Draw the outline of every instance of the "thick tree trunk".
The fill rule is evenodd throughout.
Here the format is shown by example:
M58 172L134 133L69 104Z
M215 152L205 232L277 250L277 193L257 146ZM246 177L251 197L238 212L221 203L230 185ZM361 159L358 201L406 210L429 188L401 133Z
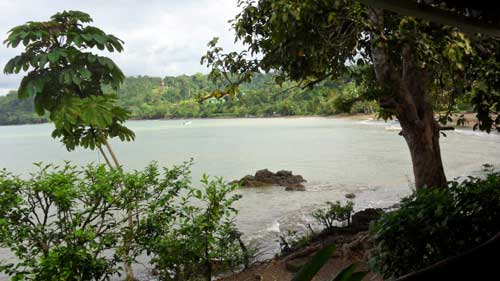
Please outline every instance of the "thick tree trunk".
M403 43L401 49L401 55L395 63L391 57L390 46L383 34L384 28L383 10L370 9L370 18L375 31L371 33L371 52L377 79L385 94L379 100L381 108L394 112L402 127L402 134L408 145L411 155L415 180L415 185L417 189L428 187L445 188L447 184L442 162L439 141L440 134L438 125L435 119L431 104L426 100L425 76L422 70L417 66L413 48L410 42Z
M411 155L415 180L415 185L417 188L430 187L446 187L447 183L443 167L441 156L439 140L439 126L433 117L432 110L426 119L422 120L423 128L414 127L410 122L400 121L403 130L402 134L408 145Z

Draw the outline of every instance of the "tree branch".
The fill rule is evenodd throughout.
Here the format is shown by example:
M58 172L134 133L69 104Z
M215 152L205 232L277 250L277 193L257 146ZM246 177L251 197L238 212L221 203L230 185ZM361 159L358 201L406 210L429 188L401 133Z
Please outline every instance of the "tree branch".
M477 19L456 14L456 13L427 5L419 4L415 1L411 0L359 0L366 5L392 11L404 16L412 16L437 23L457 27L463 32L471 34L480 33L489 35L495 37L500 37L500 28L495 25L486 23Z

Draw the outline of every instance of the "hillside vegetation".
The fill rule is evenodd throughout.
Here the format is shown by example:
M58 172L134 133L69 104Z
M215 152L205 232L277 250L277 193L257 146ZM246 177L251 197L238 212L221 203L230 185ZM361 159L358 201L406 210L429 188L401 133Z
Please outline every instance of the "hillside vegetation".
M158 77L139 76L126 78L118 91L106 88L105 92L117 94L120 104L131 112L132 119L202 118L230 116L239 117L256 117L306 115L329 115L347 111L360 112L372 112L375 104L364 102L355 102L360 90L353 82L345 81L341 82L327 81L315 86L311 89L303 89L290 83L285 83L280 87L275 84L271 75L259 75L250 83L242 85L241 91L236 97L217 99L213 98L200 102L200 98L209 95L217 86L208 80L206 75L196 74L191 76L164 77L162 87L162 79ZM19 100L14 90L7 95L0 98L0 125L8 125L45 122L47 118L38 116L33 112L33 99Z

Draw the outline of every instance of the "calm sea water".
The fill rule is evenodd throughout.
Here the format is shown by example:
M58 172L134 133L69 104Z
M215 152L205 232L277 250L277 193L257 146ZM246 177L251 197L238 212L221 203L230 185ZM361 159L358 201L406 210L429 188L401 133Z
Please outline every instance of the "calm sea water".
M303 228L309 221L309 214L312 209L328 200L343 200L345 193L356 193L356 208L389 206L410 193L413 179L409 152L405 142L395 131L385 130L387 123L372 121L359 121L325 118L274 118L270 119L241 119L193 120L187 123L183 120L163 121L132 121L126 124L136 132L137 138L135 142L129 143L111 142L120 160L127 169L140 169L155 159L162 165L170 166L193 158L195 162L193 169L193 180L198 180L203 173L223 177L229 181L265 168L275 171L285 169L301 175L307 180L307 192L287 192L279 187L240 190L244 197L238 202L239 213L237 223L248 239L272 240L277 238L278 233L291 228ZM40 161L62 163L65 159L83 165L90 162L103 163L97 152L80 150L69 152L58 142L50 138L51 124L0 127L0 167L25 176L36 168L31 163ZM500 136L496 134L490 135L463 130L447 133L447 137L442 139L442 152L447 176L450 180L455 177L477 173L485 162L500 166Z

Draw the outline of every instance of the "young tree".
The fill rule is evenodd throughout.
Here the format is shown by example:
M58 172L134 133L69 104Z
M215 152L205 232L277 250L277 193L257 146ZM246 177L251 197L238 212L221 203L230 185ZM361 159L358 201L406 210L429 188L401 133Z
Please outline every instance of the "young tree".
M441 130L431 103L435 92L446 95L451 110L457 97L471 91L474 96L472 100L479 119L478 127L483 130L499 129L500 121L498 117L500 106L498 75L499 46L498 42L481 35L467 36L455 28L400 15L387 11L368 7L357 1L349 0L309 0L301 1L279 0L239 0L242 10L232 22L236 35L236 41L242 42L247 48L243 51L224 54L215 39L209 43L209 50L202 60L211 70L211 78L223 82L225 90L215 92L214 96L237 95L239 84L249 81L254 73L275 71L277 83L287 80L296 81L304 87L312 87L320 81L339 77L354 64L364 65L364 83L370 84L364 98L378 101L381 110L380 115L385 119L395 117L401 122L402 134L408 145L412 160L416 187L446 187L447 182L442 163L439 140ZM447 122L450 111L440 120Z
M124 75L117 65L109 58L92 53L92 49L122 52L123 48L121 40L111 34L107 34L98 28L86 24L91 23L92 19L88 14L77 11L65 11L54 15L47 22L30 22L13 28L4 42L9 47L15 48L21 43L25 50L19 55L9 60L4 69L5 74L19 73L21 71L29 72L21 81L18 93L19 98L24 99L34 96L34 105L37 113L42 117L47 112L50 120L54 122L55 127L51 137L59 138L69 151L74 150L77 146L93 149L98 148L111 168L119 168L120 164L107 139L117 137L123 141L132 141L135 137L134 133L123 125L129 114L127 110L116 105L116 97L103 93L102 85L109 85L116 89L123 81ZM126 269L129 281L134 278L130 262L126 262ZM114 163L114 167L102 147L106 147ZM129 226L132 230L133 222L129 214Z

